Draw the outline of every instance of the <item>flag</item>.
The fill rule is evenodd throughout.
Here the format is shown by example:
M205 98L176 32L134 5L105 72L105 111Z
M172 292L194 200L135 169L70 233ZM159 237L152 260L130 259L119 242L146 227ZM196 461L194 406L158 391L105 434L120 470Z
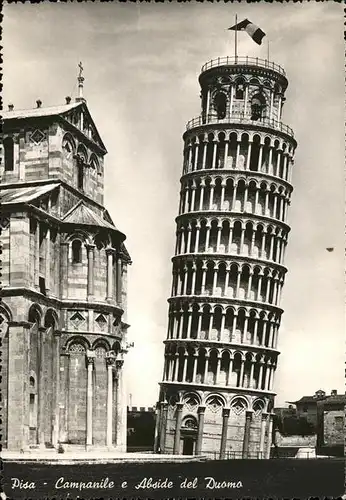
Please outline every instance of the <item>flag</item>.
M257 44L261 45L263 37L266 35L260 28L247 19L246 19L242 21L227 29L230 29L228 30L242 31L246 31L249 35Z

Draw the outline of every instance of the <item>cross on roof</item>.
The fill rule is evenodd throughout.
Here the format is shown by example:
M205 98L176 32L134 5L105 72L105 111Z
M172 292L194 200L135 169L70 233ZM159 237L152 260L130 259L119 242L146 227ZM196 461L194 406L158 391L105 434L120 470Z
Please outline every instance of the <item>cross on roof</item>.
M82 65L82 63L81 61L78 65L80 71L79 72L79 77L82 77L82 73L84 69Z

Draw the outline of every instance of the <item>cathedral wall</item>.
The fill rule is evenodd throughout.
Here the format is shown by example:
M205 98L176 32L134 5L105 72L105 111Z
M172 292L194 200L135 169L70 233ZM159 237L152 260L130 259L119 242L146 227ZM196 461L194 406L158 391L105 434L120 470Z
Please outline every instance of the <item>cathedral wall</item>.
M1 286L9 286L10 284L10 226L9 221L6 225L2 225L1 230L1 247L2 253L1 258L2 262L1 281Z
M87 385L87 373L84 352L75 351L70 353L68 372L69 373L68 386L68 442L75 444L84 444L86 439L86 407Z
M106 253L105 248L99 248L95 247L94 254L94 280L95 284L94 289L94 295L96 300L100 300L102 301L106 300L106 296L107 292L106 288L107 286L107 257Z
M30 275L29 242L30 236L29 219L25 213L16 213L11 215L10 224L10 246L11 250L10 255L10 282L11 286L27 286L30 282Z
M68 275L67 279L68 283L68 292L67 297L73 299L86 300L87 294L87 280L88 266L87 251L84 245L82 245L82 262L78 263L72 263L72 255L70 254L69 258ZM70 245L70 251L72 250Z
M38 128L34 127L26 128L21 134L19 146L20 167L25 173L25 181L41 180L48 177L48 126L43 126Z

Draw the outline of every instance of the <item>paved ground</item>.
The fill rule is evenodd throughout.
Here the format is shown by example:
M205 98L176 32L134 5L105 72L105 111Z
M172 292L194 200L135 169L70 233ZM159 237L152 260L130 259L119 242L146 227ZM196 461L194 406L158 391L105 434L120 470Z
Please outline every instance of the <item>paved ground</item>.
M16 451L12 452L4 449L1 454L2 458L8 462L14 462L27 463L34 462L55 463L67 464L88 463L113 463L118 462L122 463L141 462L155 462L159 463L168 462L185 462L206 460L206 458L201 456L171 455L165 455L150 453L138 453L134 452L128 453L119 452L111 450L93 450L87 451L82 449L76 450L68 450L64 453L57 453L56 449L44 450L36 449L20 453Z

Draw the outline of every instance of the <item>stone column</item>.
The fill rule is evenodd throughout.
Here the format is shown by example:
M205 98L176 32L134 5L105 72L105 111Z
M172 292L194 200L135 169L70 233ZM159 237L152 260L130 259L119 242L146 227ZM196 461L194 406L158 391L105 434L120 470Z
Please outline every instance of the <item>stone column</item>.
M205 356L205 364L204 369L203 384L206 384L207 380L208 368L209 361L209 357L210 355L208 351Z
M176 352L175 355L174 368L174 372L173 381L177 381L178 379L179 361L179 353Z
M201 295L204 295L205 293L206 277L206 273L207 271L206 266L203 265L202 268L202 278L201 291Z
M216 165L216 155L217 151L218 143L216 140L214 143L213 153L212 164L212 169L215 169Z
M259 149L258 167L258 171L261 172L262 162L263 146L264 145L260 144Z
M268 163L268 173L271 175L273 175L273 171L272 158L272 146L269 146L269 150Z
M238 169L239 156L240 152L240 140L239 142L237 138L236 158L235 159L235 167L233 168Z
M215 183L212 181L211 180L210 187L210 195L209 206L209 210L212 210L213 206L214 191Z
M248 301L251 297L252 280L253 275L253 271L251 269L249 273L249 278L247 290L246 298Z
M257 188L256 187L255 194L254 211L255 214L257 214L258 204L259 193L259 189Z
M68 285L69 263L69 257L68 253L69 247L69 243L67 242L62 242L61 245L61 254L60 277L60 293L62 298L66 298L68 295Z
M95 245L86 245L88 262L88 268L87 287L87 291L88 299L92 299L92 298L94 294L94 251Z
M226 314L225 311L222 311L221 321L220 332L220 338L217 340L221 340L223 338L223 334L225 325Z
M226 181L224 180L222 180L221 185L221 193L220 206L220 210L223 210L224 200L225 195Z
M208 252L209 245L210 233L210 223L207 223L206 226L206 237L205 248L205 252Z
M198 429L196 446L195 453L196 455L200 455L201 453L203 437L203 435L204 419L206 406L199 406L197 412L198 410Z
M215 295L215 290L217 285L218 269L215 265L214 268L213 282L212 287L212 295Z
M233 372L233 361L234 361L232 357L230 357L230 362L228 371L227 376L226 385L229 386L231 381L231 376Z
M57 447L59 440L60 414L60 403L59 399L60 393L60 342L61 332L56 330L54 332L55 347L55 351L53 359L54 367L55 374L54 375L55 382L54 387L55 391L54 400L55 406L54 410L53 425L53 438L52 442L53 446Z
M239 254L242 254L243 252L244 240L245 232L245 228L241 227L240 246L239 244Z
M270 243L269 254L269 260L273 260L273 254L274 244L275 234L271 233Z
M95 356L95 352L88 350L86 355L87 367L87 404L86 427L86 449L90 448L93 443L93 367Z
M38 336L37 353L38 366L37 383L38 406L37 417L37 441L41 448L45 448L44 429L44 403L45 387L43 373L44 366L46 361L49 361L44 359L44 341L45 331L43 327L39 327L37 331Z
M249 170L250 166L251 151L252 147L252 141L249 141L248 148L248 153L246 163L245 169L248 170Z
M213 316L214 312L212 311L210 311L209 325L208 332L208 339L210 339L212 327L213 325Z
M228 244L227 253L230 253L231 252L232 240L233 227L231 225L231 221L230 223L229 233Z
M236 310L234 313L232 327L232 340L234 339L237 323L237 318L238 314Z
M186 382L187 363L187 353L185 352L183 359L183 367L182 382Z
M106 444L109 448L113 446L112 437L112 432L113 410L113 368L115 364L115 354L111 351L106 353L107 375L107 410L106 408L107 413L106 440Z
M227 441L228 421L229 421L230 409L228 408L223 408L223 413L222 432L221 436L220 453L220 460L225 459L225 454Z
M37 218L36 220L36 224L35 241L35 286L38 290L39 288L39 267L40 259L40 222Z
M243 332L242 338L241 340L243 344L245 340L248 328L248 323L249 317L247 311L245 314L243 329Z
M46 231L45 252L45 282L46 291L47 293L50 289L50 273L51 251L50 232L50 228L48 227Z
M244 373L245 360L242 358L241 357L240 369L239 386L239 387L243 387L243 383Z
M202 315L202 311L199 311L198 313L198 317L197 334L197 338L199 338L199 336L201 329Z
M257 301L261 299L261 293L262 281L263 275L261 274L259 274L258 279L257 293L256 300Z
M196 381L197 369L198 357L198 353L196 352L194 352L193 357L193 368L192 383L195 383Z
M203 210L204 192L205 183L203 179L202 178L200 185L200 194L199 207L199 211L201 211Z
M269 303L269 299L271 284L271 280L268 274L267 279L266 285L265 302L268 303Z
M251 388L252 388L253 384L252 381L253 383L253 376L254 368L255 364L254 361L251 361L250 371L249 376L249 380L248 387Z
M263 215L266 216L267 216L268 210L269 192L268 189L267 191L266 189L265 194L264 211Z
M273 210L273 218L276 218L277 206L278 194L276 193L274 193L274 197Z
M195 154L193 170L197 170L198 153L199 146L198 141L195 145Z
M229 142L227 139L225 142L224 160L224 168L227 168L228 153L229 147Z
M248 185L245 185L244 192L243 210L245 212L246 212L248 197Z
M107 248L106 250L107 258L107 300L109 301L113 300L113 256L115 252L115 249L111 248Z
M270 458L270 454L272 441L272 433L273 419L273 415L269 413L268 418L269 422L268 427L268 437L266 449L266 454L265 458L269 459Z
M219 222L217 228L217 237L216 252L219 252L220 242L221 244L221 238L222 226L221 222Z
M198 253L199 247L199 243L200 229L200 225L198 222L196 225L196 233L195 244L194 253Z
M161 453L165 453L166 432L167 421L168 403L166 402L161 402L161 417L160 436L159 441L160 445Z
M118 254L116 260L116 270L117 268L116 275L117 279L116 290L117 294L116 300L118 305L122 306L122 263L121 254Z
M219 384L218 383L219 376L220 372L221 356L220 352L218 352L216 362L215 382L215 385Z
M196 191L196 187L194 184L191 189L192 189L191 205L190 210L190 211L194 211L195 209L195 199Z
M261 416L261 432L260 436L259 453L260 454L259 458L265 458L265 435L267 420L268 414L265 412L263 412Z
M186 248L186 252L184 253L191 253L191 226L189 225L187 229L188 233L187 244Z
M237 194L237 184L235 184L233 190L232 202L232 206L231 211L234 211L235 210Z
M228 266L226 269L225 281L224 290L224 296L227 296L228 294L229 277L230 273L230 269Z
M237 297L239 292L240 282L241 273L241 269L238 269L237 272L237 280L236 284L235 297Z
M202 169L206 169L206 161L207 145L209 143L205 142L202 144L204 144L203 153L202 165Z
M191 291L191 295L195 295L195 291L196 275L196 267L194 263L192 266L192 276Z
M244 433L243 445L242 456L243 459L247 459L249 454L249 446L251 427L252 415L252 411L247 410L249 411L246 411L246 417Z
M162 417L161 412L161 403L158 401L156 404L156 408L155 413L156 417L155 424L154 445L154 453L158 453L159 443L159 439L160 433L159 431Z
M179 455L180 447L180 432L182 416L183 405L184 404L180 402L176 404L176 424L175 428L174 445L173 454L177 455L178 453Z

